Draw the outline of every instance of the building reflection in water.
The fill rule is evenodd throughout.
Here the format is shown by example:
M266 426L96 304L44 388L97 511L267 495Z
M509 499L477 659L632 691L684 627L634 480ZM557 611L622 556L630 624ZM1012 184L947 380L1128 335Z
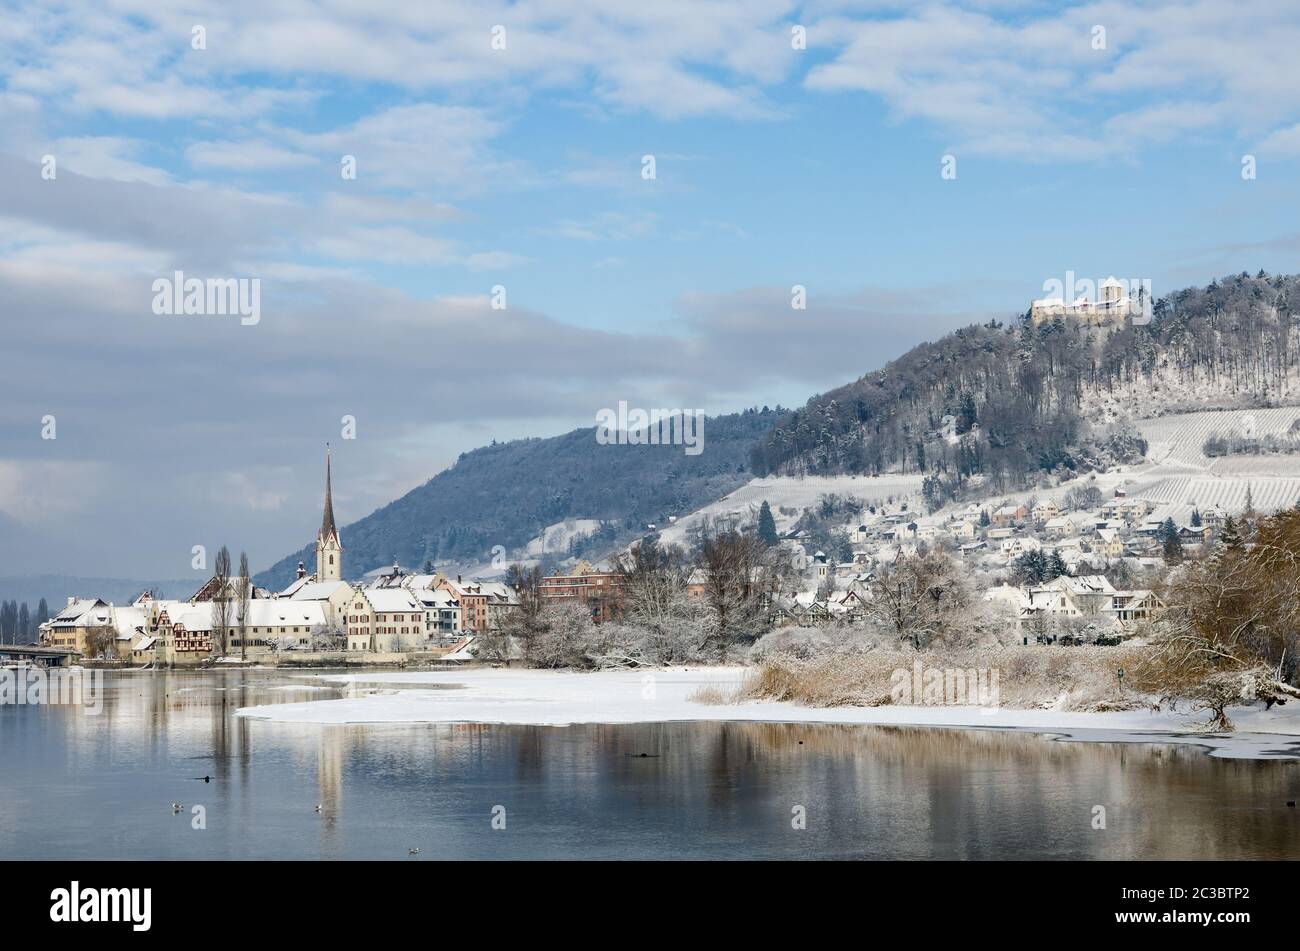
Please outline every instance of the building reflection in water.
M0 809L0 854L19 857L332 858L405 858L413 846L428 858L671 857L876 858L1283 858L1300 856L1300 816L1284 802L1297 798L1300 761L1215 760L1193 746L1066 742L1022 732L722 722L545 727L472 724L383 724L328 726L251 720L233 715L240 706L336 698L342 690L309 675L253 670L110 674L101 716L59 707L0 710L6 789ZM173 801L206 807L209 827L201 836L165 807ZM493 830L489 819L498 804L509 814L508 830ZM807 816L806 829L791 826L796 807ZM1105 829L1094 828L1097 806L1105 807Z

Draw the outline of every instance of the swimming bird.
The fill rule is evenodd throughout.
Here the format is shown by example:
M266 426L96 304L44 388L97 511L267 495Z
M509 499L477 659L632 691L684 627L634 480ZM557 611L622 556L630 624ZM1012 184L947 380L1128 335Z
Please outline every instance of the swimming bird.
M421 849L417 847L408 849L408 855L416 855L421 853Z
M315 812L320 813L322 810L322 804L317 804L315 807Z
M172 806L172 810L174 814L180 812L182 808L181 804L174 802L170 805Z

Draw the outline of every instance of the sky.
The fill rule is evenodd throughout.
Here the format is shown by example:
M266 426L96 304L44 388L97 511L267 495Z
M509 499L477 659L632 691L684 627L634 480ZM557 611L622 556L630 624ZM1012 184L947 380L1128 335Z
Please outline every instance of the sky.
M371 2L98 0L0 6L0 573L166 578L189 576L193 545L247 550L255 571L311 541L320 522L324 443L334 445L335 512L343 525L402 495L480 444L594 425L598 410L619 405L733 411L755 405L793 405L878 367L915 344L974 321L1014 319L1054 279L1149 279L1155 296L1241 270L1293 271L1300 240L1300 6L1290 3L783 2ZM156 313L156 280L185 278L258 281L258 318ZM806 309L791 306L794 285L806 289Z

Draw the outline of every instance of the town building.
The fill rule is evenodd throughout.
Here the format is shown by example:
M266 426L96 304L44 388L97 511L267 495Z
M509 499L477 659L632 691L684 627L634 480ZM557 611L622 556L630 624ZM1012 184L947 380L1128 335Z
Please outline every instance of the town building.
M621 574L611 571L600 571L584 561L579 563L572 574L557 574L543 578L538 590L543 601L552 604L577 604L587 607L594 621L601 622L621 618L623 611L623 591Z

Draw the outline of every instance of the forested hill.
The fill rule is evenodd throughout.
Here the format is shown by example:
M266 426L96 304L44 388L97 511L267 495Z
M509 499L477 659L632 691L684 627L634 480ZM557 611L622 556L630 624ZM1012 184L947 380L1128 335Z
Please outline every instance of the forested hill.
M347 578L399 561L404 567L418 569L429 560L450 559L467 564L486 562L497 544L510 551L538 535L545 527L570 518L603 519L609 522L599 537L607 547L644 530L644 525L689 512L723 496L750 480L749 454L756 441L785 411L764 409L706 418L702 453L688 456L681 445L602 445L596 442L594 426L551 438L534 438L495 444L463 454L456 464L395 501L341 530ZM314 549L311 545L284 558L256 578L257 583L279 589L291 582L300 558L314 571Z
M1300 277L1243 274L1159 298L1149 324L1100 331L1064 318L1035 327L1027 320L968 327L916 348L854 382L816 397L781 421L755 445L751 463L756 474L922 472L933 474L953 494L967 476L985 472L1000 488L1018 485L1042 470L1083 470L1141 456L1145 449L1133 433L1116 420L1209 404L1262 405L1297 401L1297 309L1300 305Z

